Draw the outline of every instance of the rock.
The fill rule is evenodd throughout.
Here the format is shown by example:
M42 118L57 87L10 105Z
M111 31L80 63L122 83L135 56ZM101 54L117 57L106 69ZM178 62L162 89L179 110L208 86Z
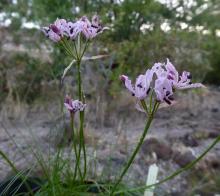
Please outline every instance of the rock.
M182 141L186 146L195 147L199 145L199 144L196 138L191 134L186 134L182 139Z
M171 159L170 158L172 155L172 148L167 144L163 141L161 141L156 138L150 138L145 140L141 148L141 152L144 154L149 154L156 153L157 157L157 158L165 160Z
M216 113L220 110L217 108L213 108L212 107L211 112Z
M215 138L219 136L220 135L220 131L212 131L208 133L208 137L211 138Z
M105 150L101 150L97 151L97 155L99 156L96 156L100 158L99 159L107 163L107 162L111 162L117 165L122 165L124 164L126 160L126 156L122 154L118 151L117 151L113 153L111 150L112 149L103 149Z
M215 154L209 154L211 155L207 155L204 159L199 162L199 168L206 172L209 171L213 170L211 169L216 170L220 170L220 161L218 155L217 158Z
M184 167L195 159L197 158L193 155L192 151L189 150L184 152L180 152L178 151L174 152L174 156L173 158L174 162L178 164L180 167Z

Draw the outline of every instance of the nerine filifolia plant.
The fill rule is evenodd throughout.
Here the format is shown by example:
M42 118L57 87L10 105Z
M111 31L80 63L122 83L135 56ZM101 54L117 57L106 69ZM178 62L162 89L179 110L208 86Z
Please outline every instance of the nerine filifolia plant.
M125 75L121 75L120 79L124 84L129 91L137 100L136 108L140 111L146 113L146 122L144 130L136 147L118 179L113 187L112 192L113 193L118 184L119 184L131 165L140 149L141 146L147 134L151 124L158 109L160 104L164 103L170 105L171 105L174 100L174 93L176 90L205 87L205 86L200 83L196 83L192 84L191 79L191 73L184 71L180 75L172 63L171 63L168 58L166 63L155 63L153 67L147 70L145 74L142 74L138 76L134 85L132 83L130 79Z
M75 166L74 177L75 181L78 176L82 182L85 180L87 172L87 160L85 144L84 137L84 110L86 106L85 102L85 98L82 86L81 65L85 52L91 40L108 28L106 27L102 27L98 15L93 15L91 23L86 16L84 16L75 22L67 21L64 19L57 19L54 23L49 25L49 27L43 27L42 30L47 37L53 41L61 45L65 50L67 55L73 59L64 71L62 79L64 78L68 70L76 63L77 69L78 96L78 100L73 100L67 95L65 99L64 104L69 111L71 118L71 122L70 122L73 134L74 139L73 143L76 162ZM78 132L74 127L74 117L79 110L80 125ZM81 171L81 164L82 166L81 157L82 152L83 153L84 167L83 171ZM76 138L78 134L79 138ZM79 143L79 146L76 144Z
M110 195L113 195L115 193L130 192L140 190L144 190L155 186L163 183L171 179L185 171L191 168L207 154L220 140L220 136L217 137L213 142L199 157L188 164L183 168L181 168L169 176L158 182L153 184L132 189L128 190L120 191L116 191L117 186L120 184L124 176L132 164L143 143L152 122L157 111L161 105L171 105L174 101L174 97L175 91L193 88L205 88L204 84L198 83L191 83L191 72L184 71L180 74L176 69L174 65L167 59L167 63L155 63L153 67L147 70L145 74L142 74L137 77L135 84L132 84L131 80L125 75L121 75L120 79L124 84L129 91L137 100L136 107L139 111L146 113L146 122L144 130L131 156L128 160L123 169L119 177L115 183L111 191Z

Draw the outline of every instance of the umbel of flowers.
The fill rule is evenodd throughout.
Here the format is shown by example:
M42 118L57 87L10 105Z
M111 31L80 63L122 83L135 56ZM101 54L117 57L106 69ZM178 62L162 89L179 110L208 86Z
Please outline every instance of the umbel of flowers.
M75 40L79 34L82 34L86 39L90 39L94 38L99 34L103 32L103 30L108 29L107 27L103 27L100 23L99 17L97 15L93 15L91 23L89 20L86 16L84 16L78 20L74 22L70 21L66 21L65 19L58 19L52 24L51 24L47 27L43 27L42 30L47 37L53 41L56 42L62 41L62 39L66 37L68 39Z
M192 84L191 79L191 74L188 72L184 71L180 75L172 63L171 63L168 58L166 63L155 63L153 67L152 68L147 70L145 74L143 76L142 74L138 76L134 85L133 86L131 81L128 77L124 75L120 76L120 78L124 83L126 87L132 94L134 96L139 100L142 101L148 97L151 91L155 96L156 94L156 101L159 103L165 102L170 105L174 99L173 95L174 95L175 90L204 87L205 86L200 83L198 83Z
M77 72L78 98L75 100L68 96L65 97L64 104L67 110L69 111L71 118L70 124L73 132L73 145L75 157L74 180L84 182L87 176L87 158L84 137L84 111L86 107L85 98L82 86L81 67L81 63L85 52L91 40L108 28L101 25L98 15L94 15L91 21L85 16L74 22L63 19L58 19L47 27L42 28L43 33L52 41L63 46L67 54L72 57L72 60L64 71L63 78L68 71L76 62ZM205 87L200 83L191 83L191 74L185 70L180 74L171 62L167 59L166 63L155 63L152 68L147 70L145 73L138 76L134 84L131 81L127 75L120 75L120 79L131 94L131 95L135 97L137 101L136 108L141 111L147 114L145 127L137 145L124 167L118 179L114 182L109 194L112 195L124 192L122 191L116 191L117 186L119 185L135 158L146 136L152 121L161 103L171 105L174 100L174 95L176 90L180 90L192 88L196 88ZM184 168L179 169L171 175L157 183L149 186L152 186L162 183L174 177L187 169L191 168L197 162L220 141L220 135L202 155ZM79 119L80 121L78 130L75 129L74 122L74 116L79 112ZM145 185L142 190L147 188ZM81 156L83 156L83 161L81 160Z

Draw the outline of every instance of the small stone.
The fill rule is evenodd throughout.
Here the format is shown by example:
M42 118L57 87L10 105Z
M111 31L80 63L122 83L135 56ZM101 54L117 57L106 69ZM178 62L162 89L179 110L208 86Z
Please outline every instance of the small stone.
M185 152L180 152L176 151L174 154L174 155L173 159L175 163L177 163L180 167L184 167L195 159L197 158L193 155L192 151L189 150Z
M199 144L196 138L191 134L187 134L182 138L182 142L187 146L193 147L197 147Z
M219 136L220 135L220 131L212 131L208 133L208 137L211 138L215 138Z
M212 107L211 112L216 113L220 110L217 108L213 108Z
M144 154L151 154L156 153L157 157L157 158L165 160L171 159L170 158L172 155L172 148L167 144L163 141L161 141L155 138L150 138L145 140L141 148L141 152Z
M199 164L200 168L201 168L206 172L211 169L218 170L220 169L220 161L218 157L217 158L215 154L209 154L211 155L207 155L203 161L202 159L200 163Z

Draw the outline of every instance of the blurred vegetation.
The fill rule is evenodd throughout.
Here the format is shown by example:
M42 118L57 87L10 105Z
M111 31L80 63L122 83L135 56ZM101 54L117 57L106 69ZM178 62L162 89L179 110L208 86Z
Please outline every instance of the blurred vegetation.
M6 38L0 40L1 47L0 68L0 80L1 100L8 91L8 84L6 76L9 70L15 67L24 71L17 79L16 93L17 91L20 98L30 102L40 94L41 90L41 82L59 79L63 70L68 63L70 59L65 58L64 52L43 36L39 29L40 26L46 26L54 21L57 17L71 20L75 20L83 15L87 15L91 16L96 13L100 15L103 23L108 26L112 29L100 36L89 51L89 55L96 55L102 53L110 54L110 61L104 62L106 70L100 70L100 74L104 75L103 80L107 78L109 91L113 96L119 89L118 76L122 73L128 74L134 76L158 61L165 61L168 56L180 70L188 70L192 72L197 81L218 85L220 84L220 25L219 21L220 15L220 4L219 0L169 0L165 1L153 0L52 0L45 1L41 0L1 0L0 7L1 36ZM25 52L4 52L4 45L12 44L26 48ZM49 56L49 60L43 60L42 55L34 56L35 52L33 49L40 51ZM26 23L34 24L37 28L25 28ZM3 25L8 22L7 26Z

